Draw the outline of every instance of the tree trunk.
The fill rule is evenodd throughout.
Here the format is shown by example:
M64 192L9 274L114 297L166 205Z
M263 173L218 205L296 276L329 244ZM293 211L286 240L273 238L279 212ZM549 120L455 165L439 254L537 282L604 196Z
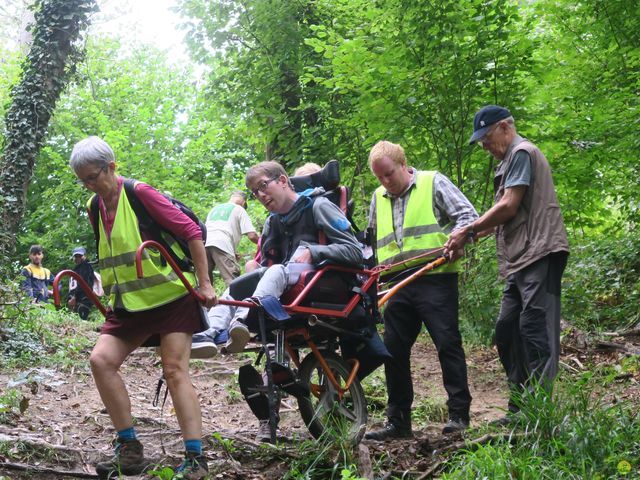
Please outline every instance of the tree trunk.
M96 0L36 0L34 7L33 39L29 52L24 61L21 79L12 92L12 101L5 118L6 131L3 155L0 161L0 258L5 265L7 257L12 254L15 247L15 237L24 213L27 189L33 172L36 159L43 142L48 124L56 103L67 83L80 56L80 50L77 46L81 33L88 26L90 13L97 10Z

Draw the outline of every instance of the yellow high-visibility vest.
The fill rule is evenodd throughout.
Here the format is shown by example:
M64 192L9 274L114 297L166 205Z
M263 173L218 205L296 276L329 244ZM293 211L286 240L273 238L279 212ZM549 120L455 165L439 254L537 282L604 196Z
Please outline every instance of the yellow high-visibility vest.
M433 182L436 171L417 171L416 176L416 186L411 190L404 214L402 247L397 243L393 225L392 206L391 199L384 196L385 189L381 186L376 189L376 245L378 261L380 265L388 265L400 262L402 263L384 272L384 275L404 270L411 267L427 263L430 259L426 257L415 260L410 259L425 252L442 247L448 238L439 225L434 215L432 202ZM458 271L458 261L451 264L444 264L428 274L434 274Z
M137 278L135 263L136 250L143 241L139 230L137 217L129 202L123 187L119 197L117 210L110 238L108 238L100 215L93 221L98 221L100 234L98 247L100 272L105 293L109 296L109 302L113 308L123 308L128 311L134 312L148 310L171 302L189 293L187 289L168 263L163 261L160 253L151 249L145 249L142 256L143 279ZM196 285L195 275L190 272L182 272L191 285ZM174 250L178 248L175 243L171 246ZM86 205L90 208L91 198Z

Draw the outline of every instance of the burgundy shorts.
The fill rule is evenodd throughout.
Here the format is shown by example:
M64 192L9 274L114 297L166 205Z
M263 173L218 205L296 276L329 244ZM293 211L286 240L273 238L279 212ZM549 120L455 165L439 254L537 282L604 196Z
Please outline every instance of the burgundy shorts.
M131 312L121 309L109 310L101 329L101 334L108 334L122 338L144 334L149 335L149 339L142 346L158 346L160 342L160 337L168 333L183 332L191 334L205 330L207 326L205 315L200 305L191 295L188 294L168 304L148 310L137 312Z

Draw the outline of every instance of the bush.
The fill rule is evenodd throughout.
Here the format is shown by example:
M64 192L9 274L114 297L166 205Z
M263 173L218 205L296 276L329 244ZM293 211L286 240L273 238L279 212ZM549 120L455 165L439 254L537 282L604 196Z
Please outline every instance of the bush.
M640 313L637 307L640 302L640 239L632 231L620 238L604 237L587 241L581 246L573 247L563 282L563 317L580 328L587 331L608 330L620 330L634 325L640 321Z
M441 478L448 479L505 478L581 479L586 478L598 479L619 478L630 468L637 473L640 465L640 417L634 406L618 402L605 403L601 394L593 389L597 387L591 380L593 375L589 372L579 378L557 383L555 397L552 402L548 396L540 393L523 398L523 413L527 411L524 434L504 437L476 449L462 452L449 462L450 470Z

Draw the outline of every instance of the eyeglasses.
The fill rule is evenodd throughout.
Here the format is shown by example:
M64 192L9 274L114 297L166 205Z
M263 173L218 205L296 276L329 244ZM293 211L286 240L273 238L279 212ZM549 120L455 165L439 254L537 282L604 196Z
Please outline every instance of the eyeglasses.
M261 181L256 188L251 190L251 195L255 198L257 198L259 192L260 192L264 193L267 189L269 184L275 180L276 180L280 177L278 176L271 178L270 179Z
M483 147L483 144L488 142L489 141L489 137L497 130L498 122L491 127L487 133L480 138L477 142L480 146L481 147Z
M75 181L78 185L82 185L93 184L97 181L99 177L102 173L107 171L108 167L108 166L105 165L95 174L89 176L84 179L76 179Z

